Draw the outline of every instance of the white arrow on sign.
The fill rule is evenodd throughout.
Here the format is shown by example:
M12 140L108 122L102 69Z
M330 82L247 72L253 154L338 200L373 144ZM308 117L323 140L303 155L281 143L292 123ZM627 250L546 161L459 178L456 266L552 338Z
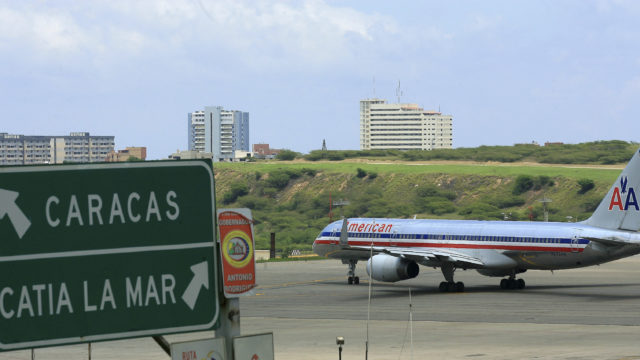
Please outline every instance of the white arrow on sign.
M20 193L17 192L1 189L0 190L0 219L7 215L20 239L22 238L31 225L31 223L15 202Z
M209 289L209 284L208 263L207 261L191 266L191 271L195 274L182 296L183 301L193 310L199 295L201 287L203 286L207 289Z

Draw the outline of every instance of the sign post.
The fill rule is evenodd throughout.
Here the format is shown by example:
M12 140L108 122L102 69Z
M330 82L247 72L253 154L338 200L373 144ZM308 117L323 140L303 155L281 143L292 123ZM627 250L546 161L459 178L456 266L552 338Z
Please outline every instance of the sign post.
M240 310L239 297L252 295L256 286L255 277L255 245L253 235L253 222L250 209L241 208L239 209L219 209L217 213L217 220L219 231L220 253L222 267L223 300L221 307L221 318L220 327L216 332L217 336L223 337L227 340L226 345L228 354L233 354L233 338L240 335Z
M9 350L214 329L219 314L217 262L213 173L210 161L182 161L13 167L0 168L0 274L0 350Z

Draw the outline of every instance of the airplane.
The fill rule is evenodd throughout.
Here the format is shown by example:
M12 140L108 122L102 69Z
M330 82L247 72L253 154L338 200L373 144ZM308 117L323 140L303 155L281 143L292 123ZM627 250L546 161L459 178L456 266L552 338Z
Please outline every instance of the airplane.
M634 190L640 187L640 148L634 155L594 212L587 220L573 223L565 222L495 221L372 218L353 218L335 221L324 228L313 243L313 251L320 256L339 259L348 266L348 284L359 284L359 277L355 275L357 261L367 260L367 272L371 278L384 282L393 282L414 278L419 274L419 265L441 269L445 281L440 283L439 290L443 292L464 292L464 282L454 282L454 272L458 269L474 269L484 276L501 277L500 289L525 289L525 280L516 276L529 270L551 270L570 269L595 265L635 255L640 253L640 205Z

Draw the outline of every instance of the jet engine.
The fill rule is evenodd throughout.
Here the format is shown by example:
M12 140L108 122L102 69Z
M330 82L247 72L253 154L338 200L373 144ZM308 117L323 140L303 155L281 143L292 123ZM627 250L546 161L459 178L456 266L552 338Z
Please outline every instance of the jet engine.
M380 254L372 257L367 263L367 273L375 280L386 282L395 282L416 277L419 273L419 265L414 261L401 258L384 254Z

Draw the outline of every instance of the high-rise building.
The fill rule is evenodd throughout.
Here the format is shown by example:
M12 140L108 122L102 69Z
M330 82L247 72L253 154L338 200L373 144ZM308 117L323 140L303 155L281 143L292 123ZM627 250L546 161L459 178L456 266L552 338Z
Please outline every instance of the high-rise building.
M67 136L36 136L16 135L5 133L0 133L0 165L56 164L67 162L104 162L108 153L114 150L114 136L92 136L87 132L74 132Z
M416 104L388 104L386 100L380 99L366 99L360 101L360 150L386 149L407 150L427 150L452 148L453 141L452 120L452 115L444 115L437 111L425 110Z
M249 136L249 113L235 110L225 110L220 106L206 106L203 111L195 111L188 114L188 138L189 150L199 151L212 153L214 161L225 161L233 159L235 150L250 151Z

